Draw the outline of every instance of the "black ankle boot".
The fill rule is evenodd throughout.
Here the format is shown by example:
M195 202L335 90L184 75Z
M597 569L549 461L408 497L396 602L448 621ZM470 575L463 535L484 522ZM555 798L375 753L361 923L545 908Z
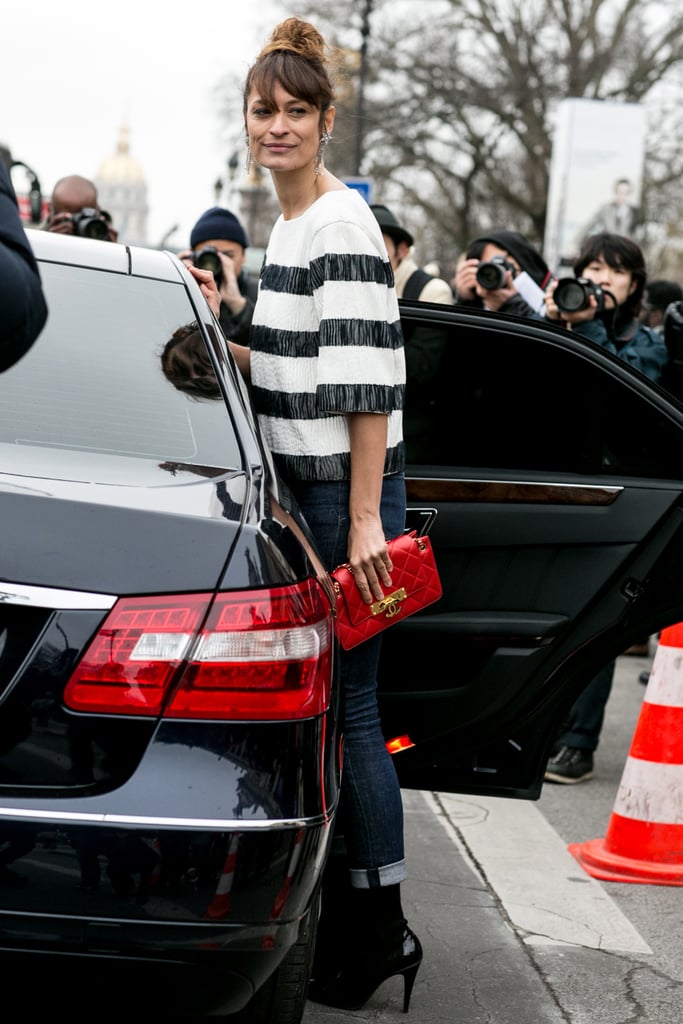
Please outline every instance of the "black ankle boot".
M352 890L351 908L356 911L353 915L353 924L348 925L344 933L344 946L337 949L337 967L332 971L329 957L325 963L326 969L314 974L309 987L308 997L313 1001L338 1008L356 1010L362 1007L382 983L392 977L400 975L404 981L403 1013L408 1013L413 986L422 958L422 948L418 938L408 926L400 908L399 885L374 890Z
M338 1008L352 1010L361 1009L380 985L391 977L402 975L404 982L403 1012L408 1013L413 986L423 955L419 940L405 922L399 938L391 945L387 945L382 948L357 946L355 952L335 976L311 981L308 994L312 1001Z

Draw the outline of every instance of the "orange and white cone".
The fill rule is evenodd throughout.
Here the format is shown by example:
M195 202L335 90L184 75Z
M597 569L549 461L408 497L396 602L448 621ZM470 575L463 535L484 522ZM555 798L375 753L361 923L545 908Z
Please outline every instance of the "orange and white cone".
M274 902L271 912L271 920L278 918L283 912L301 852L304 830L300 829L297 833L294 847L292 852L287 870L287 875Z
M231 894L237 862L237 851L239 839L239 833L233 833L227 855L215 894L205 913L205 918L213 920L222 919L230 913L231 907Z
M683 623L679 623L661 632L641 710L605 837L578 844L570 844L568 848L589 875L603 880L678 886L683 885Z

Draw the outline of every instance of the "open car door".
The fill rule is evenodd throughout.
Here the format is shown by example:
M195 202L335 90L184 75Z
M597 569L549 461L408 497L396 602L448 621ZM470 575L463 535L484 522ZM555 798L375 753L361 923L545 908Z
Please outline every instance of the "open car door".
M658 386L585 338L545 323L421 303L401 303L404 330L439 327L444 333L443 359L433 400L434 434L427 456L407 464L408 527L419 527L433 519L430 534L443 584L443 597L433 606L385 631L379 674L380 707L386 740L395 740L395 761L402 787L537 798L549 752L568 707L597 672L635 641L683 618L683 408Z

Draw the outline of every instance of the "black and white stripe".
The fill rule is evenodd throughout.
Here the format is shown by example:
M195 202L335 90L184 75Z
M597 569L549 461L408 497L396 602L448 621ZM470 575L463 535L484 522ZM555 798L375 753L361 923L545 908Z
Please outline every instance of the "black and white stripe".
M405 359L393 275L379 227L366 203L353 189L326 193L300 217L287 221L280 217L271 236L262 273L251 335L251 373L253 398L267 441L283 474L301 480L347 479L350 471L348 413L374 411L388 416L388 440L385 472L392 473L403 469L402 415L405 387Z

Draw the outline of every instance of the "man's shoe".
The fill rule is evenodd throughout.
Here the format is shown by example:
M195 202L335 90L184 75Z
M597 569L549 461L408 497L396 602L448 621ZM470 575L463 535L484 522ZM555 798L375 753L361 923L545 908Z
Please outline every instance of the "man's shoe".
M590 779L593 773L593 757L591 751L565 746L557 754L548 761L544 777L546 781L568 784L573 784Z

